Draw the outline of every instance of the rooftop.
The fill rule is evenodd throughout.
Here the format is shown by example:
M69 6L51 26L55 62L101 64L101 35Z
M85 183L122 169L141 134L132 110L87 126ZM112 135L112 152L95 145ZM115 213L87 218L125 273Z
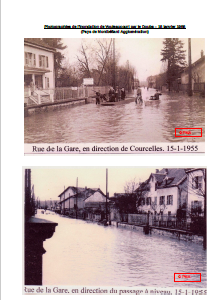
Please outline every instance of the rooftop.
M43 41L42 39L38 38L24 38L24 43L26 44L30 44L39 48L39 47L42 48L42 47L45 48L50 51L54 52L57 50L53 47L52 47Z

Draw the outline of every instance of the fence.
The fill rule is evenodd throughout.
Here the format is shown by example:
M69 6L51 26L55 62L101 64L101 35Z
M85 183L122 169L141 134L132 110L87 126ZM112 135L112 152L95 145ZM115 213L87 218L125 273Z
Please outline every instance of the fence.
M82 86L80 87L73 88L73 87L62 88L55 88L54 91L54 98L55 102L58 101L60 101L68 99L74 99L88 97L86 98L90 97L95 96L95 91L99 91L102 94L107 94L109 89L109 87L107 86L97 87L99 86Z
M205 92L205 83L194 83L194 91Z
M180 219L177 218L176 215L154 215L149 217L151 218L150 224L152 223L153 226L160 227L173 228L187 230L190 228L190 223L188 223L186 218Z

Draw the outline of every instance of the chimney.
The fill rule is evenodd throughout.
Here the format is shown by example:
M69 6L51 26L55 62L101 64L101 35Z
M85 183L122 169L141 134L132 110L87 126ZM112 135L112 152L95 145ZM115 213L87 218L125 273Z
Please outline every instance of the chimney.
M168 174L168 169L165 169L166 174Z
M201 49L201 59L203 57L204 53L203 49L202 51Z
M156 169L156 173L159 173L159 169Z

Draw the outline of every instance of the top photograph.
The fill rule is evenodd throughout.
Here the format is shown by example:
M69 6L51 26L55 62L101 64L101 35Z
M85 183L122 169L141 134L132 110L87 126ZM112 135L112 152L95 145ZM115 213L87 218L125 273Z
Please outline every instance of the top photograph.
M139 154L182 153L205 153L205 38L199 38L63 38L24 38L24 154Z

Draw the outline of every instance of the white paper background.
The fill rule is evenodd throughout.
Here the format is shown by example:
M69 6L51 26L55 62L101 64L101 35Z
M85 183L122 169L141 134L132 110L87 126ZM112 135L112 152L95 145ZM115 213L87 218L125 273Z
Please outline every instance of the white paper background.
M174 167L181 166L208 166L208 288L210 296L220 295L219 289L220 247L218 246L220 239L219 205L220 199L219 187L220 169L220 142L218 121L220 117L220 39L218 24L220 17L220 11L218 1L157 1L153 2L143 1L134 2L124 1L41 1L10 1L2 0L1 42L2 84L1 110L2 134L2 173L1 206L2 258L1 262L2 274L2 299L19 299L23 297L29 298L31 296L22 296L22 200L22 166L147 166L151 167L164 166ZM62 25L66 24L95 25L108 24L154 25L163 24L167 25L186 24L187 30L151 30L149 35L137 35L138 38L159 37L187 37L206 38L206 155L183 156L152 156L148 155L120 156L67 156L35 156L24 157L23 110L23 44L24 37L63 37L70 38L77 37L81 38L80 31L74 30L43 30L43 24ZM109 38L114 36L101 34L103 38ZM136 35L127 35L126 38L134 38ZM123 34L118 36L123 39Z

